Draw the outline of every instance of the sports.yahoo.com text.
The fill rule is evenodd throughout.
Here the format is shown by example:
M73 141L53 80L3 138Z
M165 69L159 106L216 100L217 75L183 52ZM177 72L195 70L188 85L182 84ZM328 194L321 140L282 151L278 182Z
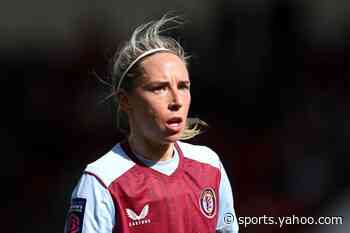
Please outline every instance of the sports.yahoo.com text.
M328 216L314 217L296 216L296 215L280 217L273 217L265 215L257 217L256 216L250 217L238 217L238 223L239 225L243 225L245 228L249 225L256 225L260 224L271 225L277 225L281 228L285 225L292 225L296 224L307 225L317 224L322 225L332 225L343 224L343 217L339 216Z

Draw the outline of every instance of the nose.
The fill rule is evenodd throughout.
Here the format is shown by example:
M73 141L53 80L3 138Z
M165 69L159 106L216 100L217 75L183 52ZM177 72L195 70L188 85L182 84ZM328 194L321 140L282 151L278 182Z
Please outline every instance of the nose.
M181 108L183 104L180 93L179 92L177 89L172 89L171 92L170 103L169 101L168 109L172 111L177 111Z

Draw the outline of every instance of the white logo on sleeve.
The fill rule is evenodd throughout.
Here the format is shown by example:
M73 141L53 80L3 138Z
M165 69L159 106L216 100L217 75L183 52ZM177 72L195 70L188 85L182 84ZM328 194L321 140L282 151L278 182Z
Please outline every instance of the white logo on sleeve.
M146 218L149 212L149 206L147 203L143 208L140 214L136 214L133 210L126 208L126 212L128 217L133 221L129 222L129 227L146 224L150 223L152 221L148 218L147 220Z

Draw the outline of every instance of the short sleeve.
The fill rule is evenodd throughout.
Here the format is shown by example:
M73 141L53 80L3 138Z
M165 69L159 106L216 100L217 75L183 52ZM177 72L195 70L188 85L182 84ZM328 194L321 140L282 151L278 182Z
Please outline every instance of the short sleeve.
M73 191L71 198L70 207L68 213L64 232L67 233L112 233L113 227L115 224L115 210L112 198L107 188L101 184L95 176L88 174L83 174Z
M239 228L234 208L234 204L232 191L230 183L226 172L222 164L221 165L220 169L221 173L221 176L219 190L219 207L218 220L216 229L216 233L238 233Z

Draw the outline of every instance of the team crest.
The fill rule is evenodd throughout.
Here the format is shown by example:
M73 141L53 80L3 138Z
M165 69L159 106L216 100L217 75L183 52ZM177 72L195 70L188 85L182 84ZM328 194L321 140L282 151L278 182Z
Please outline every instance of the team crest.
M140 214L136 214L133 210L126 208L126 212L128 217L133 221L129 222L129 227L134 226L145 224L147 224L151 222L152 221L148 218L147 220L146 218L149 212L149 206L148 204L144 206Z
M200 208L203 214L208 218L213 218L216 214L216 198L214 190L211 188L206 188L201 192L200 199Z
M65 233L81 233L82 231L84 215L86 203L86 199L82 198L75 198L71 200L71 205L69 210L67 223L65 227Z

